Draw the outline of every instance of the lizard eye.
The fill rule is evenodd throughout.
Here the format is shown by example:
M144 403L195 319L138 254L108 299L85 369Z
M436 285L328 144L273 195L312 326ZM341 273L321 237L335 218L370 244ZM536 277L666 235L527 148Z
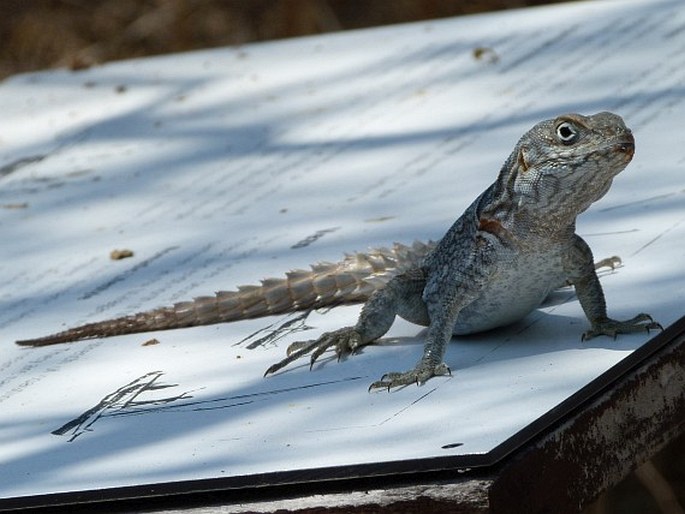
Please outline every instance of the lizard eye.
M556 133L561 142L565 144L573 144L577 140L578 136L578 132L575 126L569 122L563 122L556 126Z

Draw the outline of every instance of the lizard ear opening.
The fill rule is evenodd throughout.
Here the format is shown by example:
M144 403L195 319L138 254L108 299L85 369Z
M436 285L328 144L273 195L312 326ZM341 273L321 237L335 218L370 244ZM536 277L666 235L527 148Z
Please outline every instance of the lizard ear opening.
M526 152L524 147L520 147L518 151L517 159L517 163L520 169L520 171L525 173L529 168L529 166L526 159Z

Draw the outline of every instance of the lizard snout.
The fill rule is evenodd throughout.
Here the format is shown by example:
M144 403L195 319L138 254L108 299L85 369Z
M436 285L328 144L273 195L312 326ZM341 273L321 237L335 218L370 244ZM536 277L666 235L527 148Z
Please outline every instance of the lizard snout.
M635 141L633 136L631 132L625 134L623 140L618 142L616 146L616 150L621 153L625 154L630 159L632 158L635 152Z
M635 152L635 147L634 143L621 143L617 146L617 150L622 153L624 153L631 158L632 158Z

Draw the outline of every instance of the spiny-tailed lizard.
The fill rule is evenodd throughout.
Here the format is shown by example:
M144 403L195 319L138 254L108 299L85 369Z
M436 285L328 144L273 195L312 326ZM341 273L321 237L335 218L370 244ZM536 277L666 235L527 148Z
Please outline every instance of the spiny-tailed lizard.
M347 256L341 263L316 265L309 271L292 271L283 279L267 279L259 286L248 286L149 311L77 327L49 336L16 342L25 346L40 346L77 340L217 323L339 304L365 301L356 325L325 333L315 341L294 343L288 349L288 356L268 369L265 374L272 373L308 353L312 364L330 347L340 357L382 338L398 315L411 322L428 327L423 356L411 371L387 373L369 388L388 388L424 382L432 377L451 373L443 358L451 335L471 334L513 323L537 308L551 291L566 283L572 284L590 325L583 338L657 329L662 327L644 312L624 322L608 318L604 295L589 246L575 231L576 217L608 192L613 178L625 168L634 155L634 137L619 115L604 112L589 116L569 114L541 122L524 134L503 166L495 182L472 203L438 243L414 244Z

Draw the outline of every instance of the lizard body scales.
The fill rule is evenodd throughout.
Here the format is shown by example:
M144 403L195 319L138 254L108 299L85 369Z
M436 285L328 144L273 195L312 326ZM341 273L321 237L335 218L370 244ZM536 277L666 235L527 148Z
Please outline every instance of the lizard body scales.
M284 280L267 279L263 284L134 315L78 327L54 335L18 343L24 345L42 345L79 339L220 322L347 302L365 301L357 325L322 334L316 341L291 344L287 357L267 370L268 375L310 352L312 364L325 350L332 348L340 357L382 338L398 315L411 322L428 327L423 356L412 370L386 374L370 388L389 388L421 382L450 372L443 358L451 336L479 332L512 323L539 306L549 292L566 282L574 284L578 299L591 325L584 338L661 328L649 315L642 313L625 322L608 318L604 295L596 273L591 249L575 232L576 217L608 192L614 177L626 167L634 153L634 136L618 115L604 112L589 116L569 114L538 123L521 137L493 184L472 203L437 244L406 246L347 257L341 264L314 266L311 272L293 272Z

